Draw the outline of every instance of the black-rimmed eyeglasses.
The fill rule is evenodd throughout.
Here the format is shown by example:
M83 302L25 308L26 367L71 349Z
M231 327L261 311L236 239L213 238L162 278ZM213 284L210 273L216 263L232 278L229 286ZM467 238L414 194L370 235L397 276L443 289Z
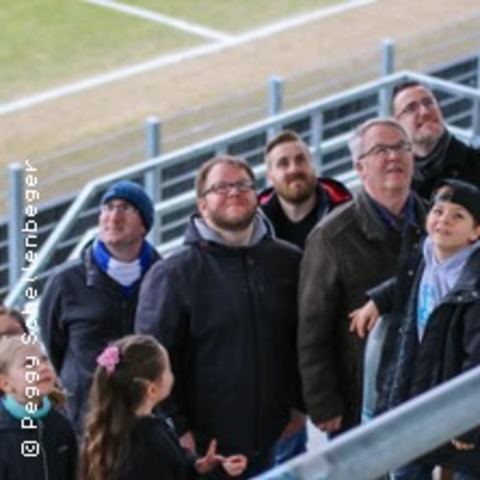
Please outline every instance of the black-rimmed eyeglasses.
M411 143L403 141L397 143L392 145L380 144L375 145L368 150L364 153L358 156L358 161L368 156L380 158L385 158L391 153L400 153L407 152L411 151L412 147Z
M424 97L418 101L414 101L407 104L400 112L397 116L399 118L403 116L408 116L416 114L420 109L420 107L424 107L425 109L430 110L435 106L436 102L434 98L430 97Z
M220 182L211 186L204 191L202 195L203 197L211 193L224 196L228 195L230 192L234 190L241 193L245 193L250 191L255 190L255 185L253 181L249 180L241 180L234 182Z

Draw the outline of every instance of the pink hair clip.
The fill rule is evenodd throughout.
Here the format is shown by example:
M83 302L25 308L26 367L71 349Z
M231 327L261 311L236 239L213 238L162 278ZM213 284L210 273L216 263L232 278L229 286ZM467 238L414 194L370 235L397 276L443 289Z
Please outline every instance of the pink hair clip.
M116 365L120 362L120 356L118 347L114 346L108 346L96 359L98 365L102 366L106 369L109 374L112 374L115 370Z

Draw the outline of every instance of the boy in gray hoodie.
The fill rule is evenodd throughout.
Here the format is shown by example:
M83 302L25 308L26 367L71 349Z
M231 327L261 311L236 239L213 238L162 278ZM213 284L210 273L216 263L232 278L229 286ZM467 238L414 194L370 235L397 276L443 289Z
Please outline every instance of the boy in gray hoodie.
M396 277L368 293L370 300L360 309L352 313L352 330L362 336L373 327L379 315L389 314L385 319L388 323L377 380L378 394L376 414L389 410L475 366L480 364L480 189L461 180L447 179L440 182L432 196L432 204L426 223L427 236L424 241L422 254L407 259ZM480 480L480 427L392 473L395 480L431 480L433 465L443 465L455 471L454 480Z

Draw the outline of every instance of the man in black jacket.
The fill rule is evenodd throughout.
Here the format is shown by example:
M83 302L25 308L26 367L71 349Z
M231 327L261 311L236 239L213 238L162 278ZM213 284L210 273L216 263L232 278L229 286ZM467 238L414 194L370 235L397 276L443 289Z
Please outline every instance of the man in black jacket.
M265 160L267 168L267 177L273 186L262 191L259 195L259 202L263 211L272 224L277 237L295 244L300 248L304 250L306 238L318 221L337 206L351 199L352 195L343 184L331 178L325 177L316 177L312 158L309 148L301 138L293 131L286 130L281 132L268 143L265 149Z
M39 316L40 333L52 363L68 393L66 406L67 414L79 436L83 433L83 424L92 377L96 366L96 359L108 343L132 332L140 284L147 271L159 257L155 249L145 240L145 236L152 226L154 218L153 202L138 184L128 181L121 181L110 187L101 199L99 222L100 233L97 239L83 253L81 259L74 260L58 267L47 282L42 295Z
M249 465L244 477L248 478L268 468L272 463L275 445L289 422L293 409L301 404L300 384L296 350L298 276L301 253L296 247L271 237L267 222L257 211L254 174L246 162L236 157L221 156L206 162L199 171L196 182L197 205L200 214L193 215L186 231L184 248L153 267L142 285L136 319L136 332L154 335L169 350L176 381L169 403L165 407L172 416L184 445L203 454L212 438L218 440L218 449L226 454L241 453L248 457Z
M296 132L289 130L284 130L271 139L265 149L265 161L267 169L267 177L273 186L263 190L259 195L260 206L272 225L277 237L290 242L296 245L303 250L308 234L319 221L336 207L351 199L352 195L343 184L331 178L323 177L316 177L312 156L308 146ZM306 451L307 445L306 417L299 414L296 425L291 424L293 430L286 432L286 437L277 445L276 458L276 464L282 463Z
M429 198L436 183L443 178L457 178L480 186L480 151L463 143L448 132L437 100L431 90L417 82L410 81L399 85L395 87L392 98L392 113L408 132L412 145L415 162L415 168L412 187L419 195L425 198Z

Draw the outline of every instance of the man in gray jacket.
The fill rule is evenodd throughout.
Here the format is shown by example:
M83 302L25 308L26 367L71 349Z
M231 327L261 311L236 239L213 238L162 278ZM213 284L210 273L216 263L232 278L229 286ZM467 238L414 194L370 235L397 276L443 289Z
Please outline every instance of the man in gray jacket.
M321 430L330 434L339 433L358 424L360 420L363 368L364 340L351 333L349 313L363 304L365 291L394 275L402 244L409 244L411 248L416 248L416 238L420 235L425 213L422 203L410 190L413 168L413 156L406 130L394 119L374 119L366 122L356 129L349 144L356 170L362 182L362 189L355 199L339 207L322 221L310 234L302 262L299 295L300 322L298 343L300 367L307 410L314 424Z

